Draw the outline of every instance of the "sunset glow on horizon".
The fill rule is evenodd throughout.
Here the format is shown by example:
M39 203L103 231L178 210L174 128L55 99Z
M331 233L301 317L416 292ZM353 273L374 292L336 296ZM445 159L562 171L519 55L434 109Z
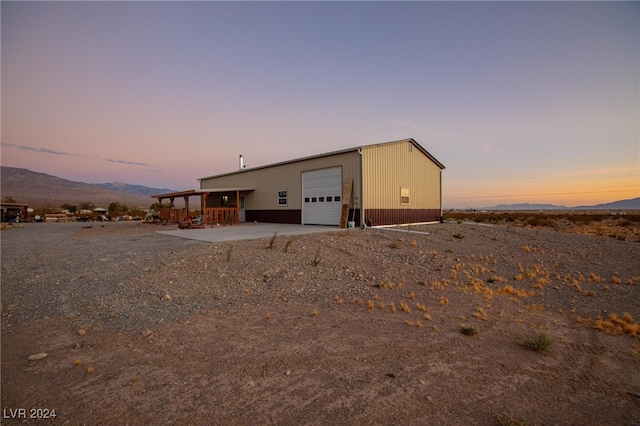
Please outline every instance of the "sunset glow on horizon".
M120 182L178 190L197 188L199 178L236 170L240 153L249 168L363 145L413 138L443 164L443 208L487 207L498 204L545 203L574 207L640 197L640 2L84 2L1 2L2 92L1 164L89 183Z

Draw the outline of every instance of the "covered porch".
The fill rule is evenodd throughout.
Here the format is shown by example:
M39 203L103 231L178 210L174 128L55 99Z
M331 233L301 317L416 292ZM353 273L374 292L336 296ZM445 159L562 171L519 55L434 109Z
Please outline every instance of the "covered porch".
M151 197L157 199L160 206L158 213L159 218L162 222L169 223L183 223L192 222L189 211L191 210L189 201L191 197L199 197L199 210L202 212L200 218L197 218L199 224L203 225L228 224L235 224L244 220L242 216L244 208L244 194L254 190L247 188L218 188L214 189L209 189L191 190L155 195ZM184 201L184 208L176 208L175 204L175 200L182 198ZM164 200L169 200L171 206L167 207L161 207Z

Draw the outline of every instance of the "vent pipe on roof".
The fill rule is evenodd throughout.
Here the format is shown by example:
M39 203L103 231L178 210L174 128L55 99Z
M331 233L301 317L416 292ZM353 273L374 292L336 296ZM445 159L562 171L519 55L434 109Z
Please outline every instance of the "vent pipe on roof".
M245 165L244 167L244 162L243 155L239 155L239 170L240 170L244 169Z

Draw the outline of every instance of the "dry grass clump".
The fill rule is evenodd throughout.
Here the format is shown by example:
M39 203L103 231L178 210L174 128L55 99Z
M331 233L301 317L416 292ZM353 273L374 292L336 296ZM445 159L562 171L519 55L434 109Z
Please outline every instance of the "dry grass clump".
M602 278L596 274L592 272L591 271L587 281L599 283L602 282Z
M600 316L597 316L593 324L594 328L612 335L622 335L626 334L634 337L640 335L640 324L634 322L633 318L630 313L625 312L621 317L614 313L610 314L607 320L603 320Z
M296 238L293 236L291 236L287 241L284 248L284 252L287 253L290 246L294 240Z
M472 265L471 270L477 275L490 273L492 271L482 265L478 264L477 264L473 266Z
M482 307L477 308L479 309L472 315L475 317L482 320L487 320L487 315Z
M543 311L544 309L544 304L542 303L538 304L535 304L525 305L525 308L531 312L536 312Z
M522 289L516 289L512 286L511 285L507 285L503 287L496 290L496 293L500 294L509 295L517 297L524 298L532 296L535 293L531 292L527 292L526 290Z
M319 257L320 253L320 247L318 247L318 248L315 255L313 260L312 261L313 266L316 267L319 265L320 261Z
M513 417L509 412L505 412L496 414L496 418L499 426L528 426L531 424L524 419L520 419Z
M416 309L421 311L423 312L427 312L428 310L428 309L424 304L416 303Z
M273 249L274 246L276 241L277 237L279 231L277 229L269 239L267 245L268 249Z

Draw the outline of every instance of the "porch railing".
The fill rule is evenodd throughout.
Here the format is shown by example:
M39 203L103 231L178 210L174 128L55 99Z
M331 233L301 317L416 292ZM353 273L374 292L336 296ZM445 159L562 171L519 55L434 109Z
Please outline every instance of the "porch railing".
M186 213L184 207L183 209L169 208L161 208L158 215L160 220L168 222L175 222L173 223L181 222L184 218Z
M203 220L205 224L214 223L237 223L239 218L238 217L238 209L225 207L225 208L204 208Z
M203 224L230 223L237 223L239 219L238 215L240 211L235 207L230 208L226 207L224 208L205 208L203 216ZM178 223L183 221L187 214L184 208L180 209L173 208L164 208L159 211L159 217L161 221L173 223Z

